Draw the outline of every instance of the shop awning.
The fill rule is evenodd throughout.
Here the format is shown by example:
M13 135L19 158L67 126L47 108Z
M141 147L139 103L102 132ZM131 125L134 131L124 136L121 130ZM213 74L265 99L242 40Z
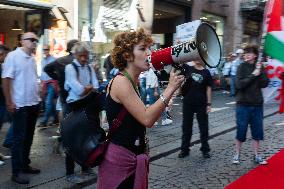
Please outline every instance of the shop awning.
M55 5L52 4L47 2L43 2L39 0L0 0L0 4L2 4L14 6L19 6L27 8L38 9L43 9L47 10L52 9Z

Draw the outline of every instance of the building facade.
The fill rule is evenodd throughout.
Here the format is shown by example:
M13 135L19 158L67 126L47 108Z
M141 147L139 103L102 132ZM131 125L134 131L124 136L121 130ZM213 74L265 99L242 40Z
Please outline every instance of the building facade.
M259 44L261 33L262 19L266 0L188 0L181 1L166 0L155 0L154 13L154 19L152 31L153 31L154 37L156 36L162 47L174 44L176 28L177 25L196 20L201 20L210 23L215 28L221 44L223 56L225 56L230 52L234 52L239 48L241 48L248 43L252 43Z

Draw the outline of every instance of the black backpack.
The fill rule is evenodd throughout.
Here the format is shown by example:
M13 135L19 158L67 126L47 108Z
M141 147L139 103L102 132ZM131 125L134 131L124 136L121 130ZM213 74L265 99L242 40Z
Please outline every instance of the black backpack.
M77 78L79 81L79 73L78 66L73 62L71 63L76 72ZM87 66L89 71L90 77L90 84L92 84L92 72L89 64L88 66ZM64 92L65 96L64 94L65 97L66 95L65 102L68 95L68 92L72 89L66 90L64 87Z

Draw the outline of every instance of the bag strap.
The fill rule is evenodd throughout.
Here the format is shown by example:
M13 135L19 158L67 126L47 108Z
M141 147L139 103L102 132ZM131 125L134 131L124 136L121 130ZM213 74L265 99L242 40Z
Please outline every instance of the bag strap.
M129 72L124 71L122 74L120 71L119 75L122 75L126 77L131 83L135 91L139 97L140 98L141 98L138 88L136 84L128 73Z
M118 129L122 122L127 112L127 111L124 106L123 106L118 115L117 118L115 118L112 122L112 123L111 127L107 135L107 140L109 140L114 132ZM134 82L131 78L127 72L123 72L123 73L120 72L116 75L122 75L128 78L130 81L135 91L140 98L140 95L138 91L136 90L138 90ZM110 82L110 86L111 88L111 85L113 81L113 79L111 83ZM109 89L109 94L110 92L110 88Z
M73 62L72 61L72 66L73 66L76 72L77 78L78 82L79 80L79 73L78 66ZM90 84L92 84L92 73L90 65L88 63L87 67L89 72L90 78Z
M116 130L117 132L117 130L122 123L123 120L127 112L128 111L124 108L126 107L122 107L122 108L119 113L117 117L112 121L112 124L110 129L106 137L107 139L108 141Z

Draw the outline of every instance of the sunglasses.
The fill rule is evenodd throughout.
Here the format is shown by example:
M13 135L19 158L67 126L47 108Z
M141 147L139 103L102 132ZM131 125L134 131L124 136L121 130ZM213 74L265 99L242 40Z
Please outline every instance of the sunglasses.
M38 39L34 38L26 38L22 40L31 40L29 41L34 42L38 43L39 42Z
M42 49L45 51L49 51L51 49Z

